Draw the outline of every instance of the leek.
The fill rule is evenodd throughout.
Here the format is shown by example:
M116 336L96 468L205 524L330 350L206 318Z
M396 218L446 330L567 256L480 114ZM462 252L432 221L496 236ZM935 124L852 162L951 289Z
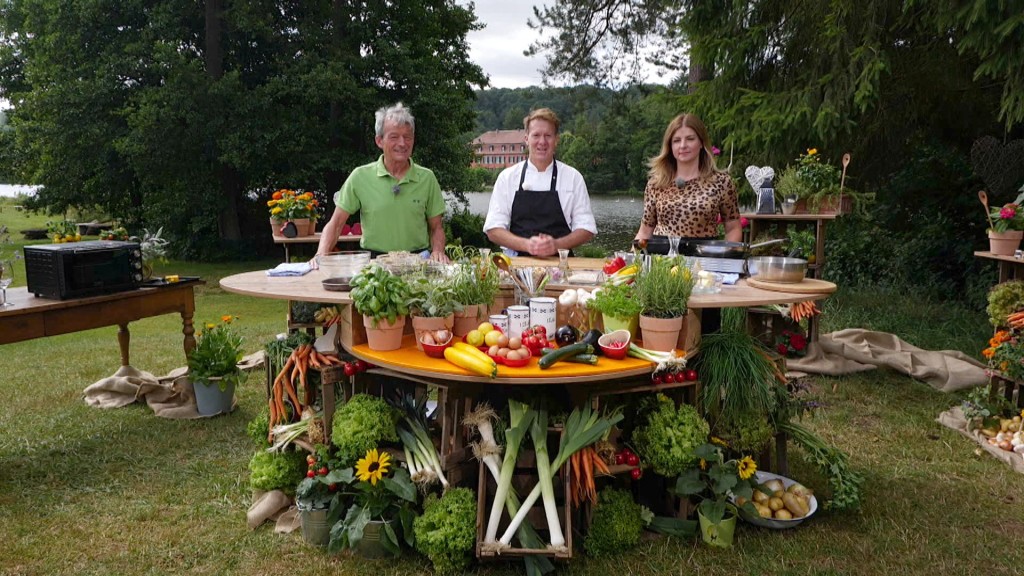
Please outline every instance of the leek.
M572 455L583 448L592 444L601 439L610 428L622 420L623 415L618 413L602 418L599 413L593 412L589 404L579 408L574 409L566 421L561 439L558 453L550 465L548 480L557 472ZM541 495L541 485L539 481L523 502L521 507L499 541L499 546L508 546L515 531L522 523L527 513Z
M520 445L535 416L534 412L527 404L509 399L510 425L505 434L506 444L504 457L500 475L491 509L484 541L485 546L494 546L501 515L511 484L514 473ZM504 542L504 546L508 545L511 540L511 533L508 540ZM520 508L520 513L526 508Z
M549 531L549 548L559 550L565 550L565 539L560 525L552 482L553 474L548 456L547 441L547 427L548 422L547 411L541 408L537 410L537 415L531 426L531 434L534 444L539 486L543 499L544 509Z

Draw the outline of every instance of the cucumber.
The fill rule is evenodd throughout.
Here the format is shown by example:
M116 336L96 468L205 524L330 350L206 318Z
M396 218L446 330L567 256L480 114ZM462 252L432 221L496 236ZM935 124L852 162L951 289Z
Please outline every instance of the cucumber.
M559 348L551 351L543 355L540 359L538 363L540 369L544 369L548 368L556 362L570 358L580 354L594 354L594 347L588 344L582 342Z
M594 354L581 353L571 357L561 359L561 361L568 362L585 364L596 365L599 360L595 350ZM555 348L543 348L541 353L545 355L556 350Z

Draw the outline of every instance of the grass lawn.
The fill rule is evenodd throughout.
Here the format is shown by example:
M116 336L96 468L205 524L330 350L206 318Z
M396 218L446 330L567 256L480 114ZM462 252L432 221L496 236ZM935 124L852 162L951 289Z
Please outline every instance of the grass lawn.
M428 574L429 564L409 553L399 561L369 562L326 554L303 543L299 534L277 535L269 525L249 532L244 519L250 500L247 464L254 448L245 434L245 425L264 404L262 372L256 371L238 392L239 409L230 415L199 421L174 421L157 418L142 404L114 410L89 409L80 398L84 387L116 370L119 358L115 327L0 346L0 431L0 575L315 574ZM936 415L958 400L894 372L877 371L816 381L829 406L808 425L850 453L852 465L865 475L864 506L858 514L821 512L797 530L773 531L740 525L733 550L715 550L695 542L649 537L631 553L607 560L575 559L560 569L562 574L818 574L1018 574L1024 561L1017 538L1024 528L1024 478L987 455L976 455L974 444L934 422ZM859 327L888 331L926 349L957 349L976 355L990 334L984 315L946 304L922 302L901 291L838 292L827 304L824 330ZM218 288L216 279L236 272L269 267L271 262L218 265L171 262L157 268L157 273L199 274L209 283L197 292L197 322L235 313L248 350L253 351L284 328L285 303L228 294ZM132 324L132 365L160 375L184 363L178 316L169 315ZM793 475L822 493L827 486L794 449L790 452ZM478 574L519 574L520 563L502 562L475 567Z

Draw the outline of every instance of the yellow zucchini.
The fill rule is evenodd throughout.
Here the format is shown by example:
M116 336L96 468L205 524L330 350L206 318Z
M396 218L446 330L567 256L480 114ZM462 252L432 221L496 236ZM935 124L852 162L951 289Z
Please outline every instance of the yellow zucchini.
M478 348L467 343L463 342L457 342L452 346L458 349L462 350L474 356L476 356L484 360L493 360L484 352Z
M478 375L494 378L497 373L497 365L493 359L484 355L485 359L462 348L455 346L450 346L444 350L444 356L446 360L459 367Z

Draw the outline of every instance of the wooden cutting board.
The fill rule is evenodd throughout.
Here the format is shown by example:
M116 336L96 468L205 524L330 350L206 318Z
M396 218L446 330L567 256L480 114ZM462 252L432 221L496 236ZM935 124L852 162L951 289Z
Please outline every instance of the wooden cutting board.
M785 292L801 294L814 294L831 293L837 290L836 284L824 280L807 278L798 283L781 283L764 281L748 278L747 284L753 287L771 291Z

